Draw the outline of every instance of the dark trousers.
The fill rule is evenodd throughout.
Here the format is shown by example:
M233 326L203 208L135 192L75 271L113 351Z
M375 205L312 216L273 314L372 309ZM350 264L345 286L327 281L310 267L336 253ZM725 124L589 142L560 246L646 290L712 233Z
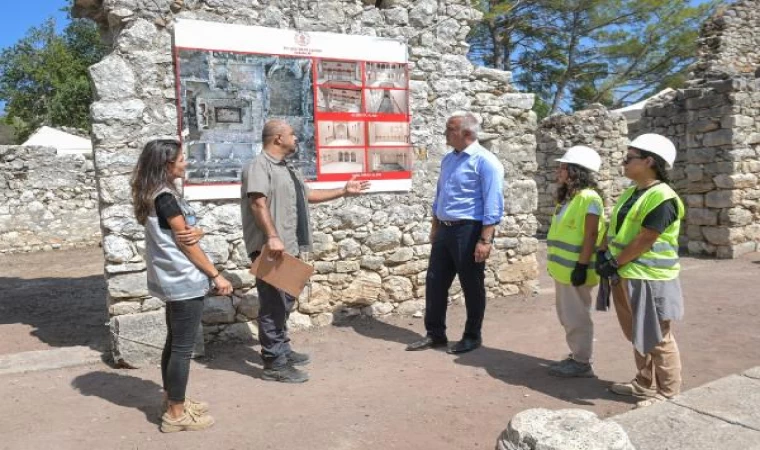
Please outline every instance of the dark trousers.
M474 259L474 251L482 229L482 222L465 222L452 226L439 225L432 246L426 280L426 303L425 324L428 336L438 339L446 338L446 317L448 292L455 277L457 274L464 294L467 316L463 338L481 339L481 330L486 304L484 280L485 276L485 263L476 263Z
M195 339L201 320L204 304L204 297L192 298L194 299L167 302L165 308L166 315L167 335L165 345L162 353L161 366L163 387L169 399L174 402L184 402L189 375L190 361L194 347Z
M290 341L287 331L287 320L295 302L295 298L260 279L256 278L256 285L259 296L260 309L257 321L258 325L259 340L262 347L261 353L265 368L275 368L284 366L287 362L287 356L291 352Z

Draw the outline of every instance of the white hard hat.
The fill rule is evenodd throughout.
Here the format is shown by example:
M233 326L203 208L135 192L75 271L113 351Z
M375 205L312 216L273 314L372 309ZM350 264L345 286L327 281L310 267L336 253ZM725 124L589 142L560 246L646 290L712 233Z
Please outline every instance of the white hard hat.
M628 146L658 155L665 161L669 169L671 169L676 158L676 150L675 146L670 139L658 134L649 133L647 134L643 134L635 138Z
M596 150L586 146L574 146L569 148L562 157L555 160L559 162L574 164L581 166L595 172L599 171L601 164L601 159Z

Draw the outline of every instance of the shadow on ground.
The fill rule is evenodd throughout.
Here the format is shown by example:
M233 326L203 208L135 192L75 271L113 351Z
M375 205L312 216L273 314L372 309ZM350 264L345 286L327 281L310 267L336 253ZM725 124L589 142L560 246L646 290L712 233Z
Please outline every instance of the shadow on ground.
M484 369L492 377L512 386L523 386L552 397L578 405L594 405L593 400L603 399L634 403L629 399L612 394L607 389L612 382L595 378L566 379L562 380L547 375L548 366L552 361L512 351L485 346L468 353L450 356L456 364ZM370 317L361 316L339 322L333 326L352 328L356 333L369 338L399 343L405 345L421 338L419 334L411 330Z
M107 348L107 327L104 325L108 319L105 306L106 284L102 275L77 278L37 278L27 279L7 277L0 277L0 326L11 324L25 324L33 328L30 334L51 347L77 346L86 346L104 352ZM0 348L11 353L20 350L12 348L13 343L5 342ZM19 342L19 346L24 350L23 342Z
M76 377L70 384L84 396L95 396L108 401L113 404L124 407L137 409L144 413L147 420L156 425L160 424L160 400L162 396L162 387L152 381L114 372L105 372L95 371Z

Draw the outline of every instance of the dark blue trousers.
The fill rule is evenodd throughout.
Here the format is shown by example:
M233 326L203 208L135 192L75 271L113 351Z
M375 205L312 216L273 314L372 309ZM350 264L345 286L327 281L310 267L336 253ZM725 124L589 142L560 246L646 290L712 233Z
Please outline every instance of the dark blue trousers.
M486 298L484 282L485 262L477 264L474 260L474 251L482 229L482 222L465 222L451 226L439 225L433 240L426 280L426 303L425 324L428 336L437 339L446 338L446 317L448 293L455 276L458 276L464 294L467 316L463 338L481 339L481 331L486 303Z

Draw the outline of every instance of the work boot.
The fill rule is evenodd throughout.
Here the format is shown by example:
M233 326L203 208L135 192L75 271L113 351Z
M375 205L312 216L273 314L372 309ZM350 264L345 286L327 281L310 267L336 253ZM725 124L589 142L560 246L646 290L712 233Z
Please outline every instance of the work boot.
M642 387L634 379L630 382L626 383L614 383L610 385L609 390L614 393L619 395L639 397L653 397L657 394L656 390Z
M262 375L262 379L269 381L276 381L286 383L302 383L308 381L309 377L307 372L298 369L288 364L280 367L275 367L265 368Z
M557 377L570 378L591 378L595 376L590 363L582 363L570 358L568 358L560 363L550 367L549 371L549 375Z
M215 422L212 416L205 414L197 414L186 409L185 412L180 418L172 418L168 413L164 413L162 417L162 422L160 428L162 432L167 433L183 431L197 431L209 428L214 425Z
M572 354L570 354L564 359L560 361L553 361L549 363L549 367L551 368L553 367L562 365L567 364L568 361L573 359L572 356Z
M287 364L294 366L304 366L309 364L311 360L309 355L305 353L301 353L292 351L287 355Z

